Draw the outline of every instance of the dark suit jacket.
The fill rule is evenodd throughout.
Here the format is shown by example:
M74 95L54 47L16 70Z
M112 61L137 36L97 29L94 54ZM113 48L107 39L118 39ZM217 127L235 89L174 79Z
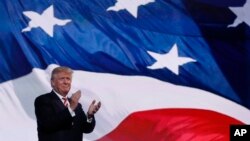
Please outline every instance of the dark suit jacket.
M64 106L62 102L56 94L52 91L52 92L42 95L36 98L35 103L35 112L37 120L37 125L38 135L39 141L82 141L83 133L88 133L92 132L95 126L95 121L94 116L91 123L87 123L87 118L82 108L81 104L78 104L77 109L76 107L75 112L76 116L72 117L68 109Z

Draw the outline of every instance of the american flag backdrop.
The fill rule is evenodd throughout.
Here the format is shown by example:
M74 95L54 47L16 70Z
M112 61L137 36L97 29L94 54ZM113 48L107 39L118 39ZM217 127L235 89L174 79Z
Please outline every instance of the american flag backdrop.
M233 124L250 124L250 1L243 0L93 0L0 0L0 141L37 141L36 119L34 113L34 100L37 96L51 91L50 82L50 72L57 66L68 66L74 70L71 93L81 89L82 95L80 101L86 111L90 102L94 99L102 102L102 106L96 115L97 124L92 134L84 134L84 140L117 141L229 141L229 126Z

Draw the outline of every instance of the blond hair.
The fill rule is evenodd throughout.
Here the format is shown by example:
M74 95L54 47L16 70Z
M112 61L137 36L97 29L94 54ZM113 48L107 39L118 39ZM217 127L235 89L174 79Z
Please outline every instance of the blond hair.
M51 75L51 80L53 80L56 74L63 72L67 72L68 73L73 74L73 70L71 68L64 66L60 66L55 68L54 68Z

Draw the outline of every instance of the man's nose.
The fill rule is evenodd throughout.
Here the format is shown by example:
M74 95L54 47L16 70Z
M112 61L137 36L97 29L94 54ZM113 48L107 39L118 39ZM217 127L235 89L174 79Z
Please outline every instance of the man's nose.
M70 80L66 79L63 79L63 82L66 83L70 83Z

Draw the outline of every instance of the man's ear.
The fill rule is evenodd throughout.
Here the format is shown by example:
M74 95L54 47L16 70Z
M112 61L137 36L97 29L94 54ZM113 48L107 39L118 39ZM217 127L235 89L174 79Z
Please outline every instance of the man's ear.
M50 81L51 83L52 88L54 88L54 84L55 85L53 80Z

